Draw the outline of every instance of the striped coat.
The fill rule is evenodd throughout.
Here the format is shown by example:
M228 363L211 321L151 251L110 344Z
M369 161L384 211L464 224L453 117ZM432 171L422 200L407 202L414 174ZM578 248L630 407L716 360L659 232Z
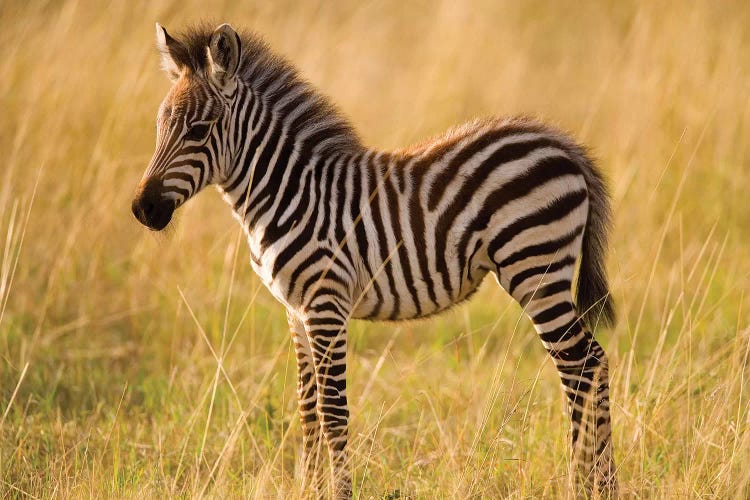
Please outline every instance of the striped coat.
M558 369L567 399L571 425L571 477L579 491L614 492L615 484L611 449L607 357L590 332L595 323L610 324L614 318L604 267L609 211L607 190L600 174L580 146L558 131L529 119L475 121L409 149L385 153L365 147L347 122L331 104L253 34L239 34L229 26L195 28L175 39L157 24L157 42L165 69L175 83L160 108L157 124L157 149L132 204L135 217L155 231L167 226L174 211L207 184L217 185L247 233L253 267L274 296L285 306L297 354L299 402L307 476L316 482L320 448L325 444L331 454L335 496L351 496L346 449L349 417L346 389L346 326L349 319L400 320L430 316L470 297L489 272L523 306ZM576 264L581 263L575 299L572 292Z

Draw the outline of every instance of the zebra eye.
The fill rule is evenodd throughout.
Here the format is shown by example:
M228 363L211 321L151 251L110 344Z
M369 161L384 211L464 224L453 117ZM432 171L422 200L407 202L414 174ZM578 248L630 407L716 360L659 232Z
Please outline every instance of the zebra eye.
M198 142L203 140L209 132L209 124L196 124L191 126L185 136L185 140L194 141Z

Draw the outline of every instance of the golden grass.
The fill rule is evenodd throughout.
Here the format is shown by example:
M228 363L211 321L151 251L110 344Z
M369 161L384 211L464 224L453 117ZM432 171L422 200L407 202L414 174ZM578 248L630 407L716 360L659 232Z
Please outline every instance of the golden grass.
M0 489L9 497L135 496L294 497L301 493L298 480L300 433L294 402L294 360L282 309L261 286L249 267L243 240L229 210L212 190L184 207L173 230L165 237L142 230L129 213L130 198L152 152L156 107L168 88L154 49L153 21L174 29L207 18L255 28L341 106L370 145L397 148L476 116L529 113L566 128L592 149L611 180L616 218L609 264L621 321L615 329L596 334L610 354L615 445L622 491L629 496L745 498L750 492L749 340L750 230L750 5L746 2L403 2L145 2L5 0L0 7L0 363ZM557 378L528 322L500 289L488 281L471 304L429 322L384 325L355 323L351 331L350 384L354 486L360 497L538 497L564 494L567 453L566 428Z

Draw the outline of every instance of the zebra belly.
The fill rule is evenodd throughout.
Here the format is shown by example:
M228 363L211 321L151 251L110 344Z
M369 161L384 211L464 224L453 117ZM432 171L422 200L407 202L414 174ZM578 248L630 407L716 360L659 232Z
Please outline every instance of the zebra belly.
M392 321L416 319L432 316L448 309L457 304L466 300L476 292L487 273L487 269L479 267L466 274L461 288L450 295L443 293L436 293L434 286L430 295L427 280L415 279L408 283L404 281L394 286L405 291L396 297L390 289L388 277L380 276L374 280L370 284L355 300L355 306L352 314L353 318L358 319ZM439 275L430 275L431 280L441 279Z

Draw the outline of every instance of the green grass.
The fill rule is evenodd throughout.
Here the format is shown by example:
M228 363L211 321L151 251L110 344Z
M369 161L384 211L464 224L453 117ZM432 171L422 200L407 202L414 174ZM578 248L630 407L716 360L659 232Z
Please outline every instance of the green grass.
M529 113L567 129L591 148L611 180L615 213L609 267L620 320L614 329L596 333L611 359L614 442L621 488L626 496L746 498L750 492L749 369L750 193L750 8L746 2L371 2L367 3L291 2L122 2L7 0L0 8L0 417L0 491L9 497L299 496L300 427L295 412L294 357L283 311L252 273L242 234L213 189L182 208L173 229L165 236L145 232L130 215L129 201L152 153L156 107L169 87L154 48L153 21L173 30L205 18L255 28L341 106L369 145L398 148L476 116ZM433 320L399 324L353 323L350 336L349 390L352 412L351 445L355 490L362 498L555 497L566 492L567 430L557 376L522 311L489 279L470 303Z

